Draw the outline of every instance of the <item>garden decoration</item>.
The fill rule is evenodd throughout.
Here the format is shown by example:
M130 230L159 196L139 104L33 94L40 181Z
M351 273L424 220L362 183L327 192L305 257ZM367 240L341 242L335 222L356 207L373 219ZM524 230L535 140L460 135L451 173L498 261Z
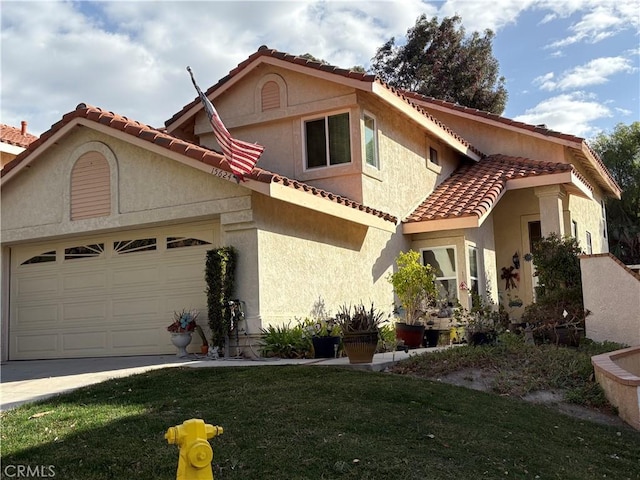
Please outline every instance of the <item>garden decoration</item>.
M518 287L516 282L519 282L520 280L519 272L515 269L514 265L509 267L502 267L501 279L505 280L505 289L509 290L512 288L516 289Z
M169 428L165 434L165 438L169 444L177 444L180 450L176 479L179 480L214 480L211 464L213 457L213 451L208 440L223 433L223 427L206 424L200 419L191 419L185 421L180 425Z
M185 348L191 343L192 337L192 333L196 331L197 325L196 320L200 313L195 309L186 310L184 309L179 312L174 312L174 322L168 326L167 329L171 334L171 341L176 348L178 349L177 356L182 358L189 355ZM201 335L206 343L206 339L200 330Z
M340 329L335 319L318 319L317 321L308 323L305 329L306 333L311 336L311 340L314 352L314 358L333 358L337 357L337 353L340 345Z

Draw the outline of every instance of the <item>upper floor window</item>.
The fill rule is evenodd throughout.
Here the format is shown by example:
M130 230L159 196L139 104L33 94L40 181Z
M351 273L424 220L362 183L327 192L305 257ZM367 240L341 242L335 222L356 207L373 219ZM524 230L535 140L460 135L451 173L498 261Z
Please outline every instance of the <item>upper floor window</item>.
M592 239L591 235L592 234L588 231L585 232L586 236L586 253L589 254L589 255L593 253Z
M367 164L377 168L379 167L378 159L377 136L376 122L374 118L366 114L364 116L364 133L365 155Z
M316 119L305 121L304 125L305 131L306 165L307 169L350 163L351 159L350 130L349 112L333 115Z
M433 164L435 165L439 165L438 152L435 148L431 147L429 147L429 161Z

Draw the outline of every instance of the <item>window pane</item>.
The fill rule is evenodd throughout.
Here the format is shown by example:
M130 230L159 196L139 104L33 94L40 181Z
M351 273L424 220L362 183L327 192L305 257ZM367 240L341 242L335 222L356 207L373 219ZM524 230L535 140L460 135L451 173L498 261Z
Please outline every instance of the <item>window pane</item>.
M206 241L194 238L180 237L167 237L167 249L188 247L206 245L210 245L211 243Z
M156 250L157 246L155 238L149 238L147 239L131 240L127 240L114 242L113 247L115 252L119 254L127 254L137 252L151 251Z
M430 264L435 270L437 277L456 277L455 254L455 248L437 248L439 249L425 250L424 253L424 260L425 264Z
M473 279L477 279L478 277L478 265L477 250L474 248L469 248L469 259L470 271L470 275Z
M329 139L330 165L348 163L351 161L350 156L350 141L349 118L349 113L345 113L328 117Z
M104 243L95 244L73 247L69 248L65 248L65 260L70 260L84 258L89 258L100 257L104 251Z
M56 262L56 251L54 250L37 255L21 263L21 265L37 264L39 263Z
M326 156L325 118L317 120L311 121L305 123L306 131L307 168L312 168L326 166L327 163Z
M365 115L364 120L365 131L364 133L365 149L366 159L366 163L373 166L377 166L377 156L375 136L375 120Z

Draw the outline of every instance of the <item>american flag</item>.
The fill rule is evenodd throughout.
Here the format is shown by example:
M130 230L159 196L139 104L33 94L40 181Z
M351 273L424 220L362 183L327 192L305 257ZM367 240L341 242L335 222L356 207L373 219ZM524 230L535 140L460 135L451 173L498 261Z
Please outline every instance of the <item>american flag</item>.
M199 87L189 66L187 68L194 86L204 106L205 111L213 128L213 132L226 160L230 166L233 173L239 181L244 179L244 175L251 173L253 169L264 149L261 145L232 138L229 132L224 125L213 105Z

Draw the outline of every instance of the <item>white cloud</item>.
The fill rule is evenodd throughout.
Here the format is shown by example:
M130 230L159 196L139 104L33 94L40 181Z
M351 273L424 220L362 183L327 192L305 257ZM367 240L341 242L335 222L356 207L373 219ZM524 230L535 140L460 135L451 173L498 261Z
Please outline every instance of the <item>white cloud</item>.
M549 44L547 48L559 48L581 42L596 43L613 36L626 29L637 28L640 24L640 20L635 2L626 2L615 0L590 0L582 2L558 2L554 6L554 2L542 2L546 8L555 9L562 18L574 13L582 13L581 19L570 26L570 35Z
M525 114L514 117L514 120L536 125L545 124L550 129L586 138L597 130L590 124L596 120L613 116L610 109L582 92L576 92L568 94L563 94L543 100L534 107L526 110Z
M566 71L556 80L553 73L548 73L535 79L533 83L539 86L541 89L550 91L555 90L562 90L579 89L587 86L603 84L607 82L609 78L619 73L630 73L635 71L631 61L623 57L602 57L590 61L584 65L578 66Z

